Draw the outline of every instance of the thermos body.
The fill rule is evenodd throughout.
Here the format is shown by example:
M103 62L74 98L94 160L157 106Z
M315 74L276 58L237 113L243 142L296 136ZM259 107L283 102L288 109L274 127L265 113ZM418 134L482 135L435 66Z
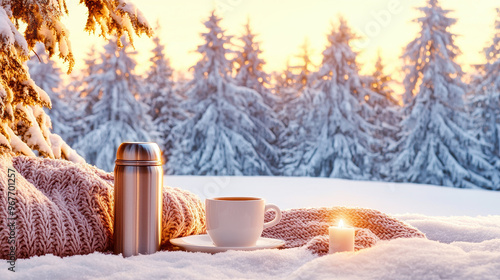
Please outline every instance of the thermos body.
M122 143L118 149L116 163L114 172L115 178L114 196L115 200L114 211L114 253L123 255L125 257L141 254L151 254L159 251L161 240L162 194L163 178L163 170L161 164L161 154L158 145L154 143Z

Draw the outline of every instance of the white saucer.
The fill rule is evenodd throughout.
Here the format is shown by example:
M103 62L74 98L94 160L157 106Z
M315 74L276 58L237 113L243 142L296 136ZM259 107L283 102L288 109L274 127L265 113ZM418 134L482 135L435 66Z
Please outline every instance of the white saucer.
M213 253L224 252L230 250L242 250L246 251L264 249L269 249L281 247L285 244L285 241L279 239L275 239L260 237L255 246L249 247L218 247L214 245L211 239L206 233L202 235L193 235L179 238L171 239L170 241L173 245L178 246L182 248L187 251L194 252L200 252Z

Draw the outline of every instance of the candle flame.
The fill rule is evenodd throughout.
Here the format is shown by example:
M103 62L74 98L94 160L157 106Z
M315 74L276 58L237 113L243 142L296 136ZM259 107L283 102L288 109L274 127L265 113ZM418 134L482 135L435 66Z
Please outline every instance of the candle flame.
M338 227L341 228L345 227L344 226L344 223L342 219L339 221Z

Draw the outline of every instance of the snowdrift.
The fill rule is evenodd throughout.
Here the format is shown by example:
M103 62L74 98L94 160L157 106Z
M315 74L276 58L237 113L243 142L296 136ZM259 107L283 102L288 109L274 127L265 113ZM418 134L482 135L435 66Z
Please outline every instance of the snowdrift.
M17 260L17 272L8 274L9 279L68 279L76 277L87 279L150 279L154 278L175 279L383 279L497 279L500 272L500 210L498 204L500 193L494 192L458 189L420 185L351 181L331 179L304 178L244 177L212 177L166 176L166 181L170 186L181 187L193 191L201 196L250 195L265 197L269 202L278 204L283 209L300 207L333 206L352 206L369 207L388 212L424 232L429 240L417 238L382 241L375 246L355 253L343 253L319 257L302 248L245 252L230 251L213 255L204 253L172 252L159 252L155 254L127 258L99 253L61 258L50 255ZM3 263L0 268L7 272L7 264Z

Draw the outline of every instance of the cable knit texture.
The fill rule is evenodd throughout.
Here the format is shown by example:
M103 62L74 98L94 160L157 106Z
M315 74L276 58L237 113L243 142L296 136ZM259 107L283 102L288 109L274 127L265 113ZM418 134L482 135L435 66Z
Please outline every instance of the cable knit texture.
M7 199L8 191L7 168L12 165L17 171L16 182L16 252L17 258L26 258L37 255L52 254L59 256L66 256L91 253L95 251L108 252L113 248L113 175L88 164L77 164L62 160L54 160L21 156L13 157L4 154L0 159L0 258L7 259L10 245L7 241L9 236ZM328 226L337 224L340 219L355 227L355 249L358 250L376 245L377 241L405 237L426 237L420 231L394 218L375 210L368 209L335 207L327 208L295 209L284 211L281 222L263 232L263 237L278 238L286 241L284 248L304 247L319 255L327 254L328 250ZM204 206L195 194L177 188L163 187L162 239L162 249L173 249L168 239L205 232L205 215ZM270 221L274 214L267 211L265 219Z
M347 224L355 227L355 251L373 246L380 240L388 240L398 238L410 238L414 237L425 238L425 235L417 229L403 222L389 216L379 211L370 209L337 207L329 208L326 207L322 208L311 208L293 209L282 212L282 221L275 226L264 230L262 237L277 238L287 241L283 248L304 247L319 255L327 254L329 249L329 239L328 226L337 225L341 218ZM274 212L266 212L265 220L270 221L274 216Z
M37 255L52 254L59 256L66 256L91 253L97 251L105 252L113 248L113 175L88 164L77 164L63 160L54 160L21 156L13 157L2 155L0 161L0 258L7 259L10 245L7 241L9 235L7 204L8 195L7 184L7 167L12 166L17 170L16 183L16 258L26 258ZM205 232L205 222L204 207L200 200L192 193L177 188L163 187L162 246L172 238Z

